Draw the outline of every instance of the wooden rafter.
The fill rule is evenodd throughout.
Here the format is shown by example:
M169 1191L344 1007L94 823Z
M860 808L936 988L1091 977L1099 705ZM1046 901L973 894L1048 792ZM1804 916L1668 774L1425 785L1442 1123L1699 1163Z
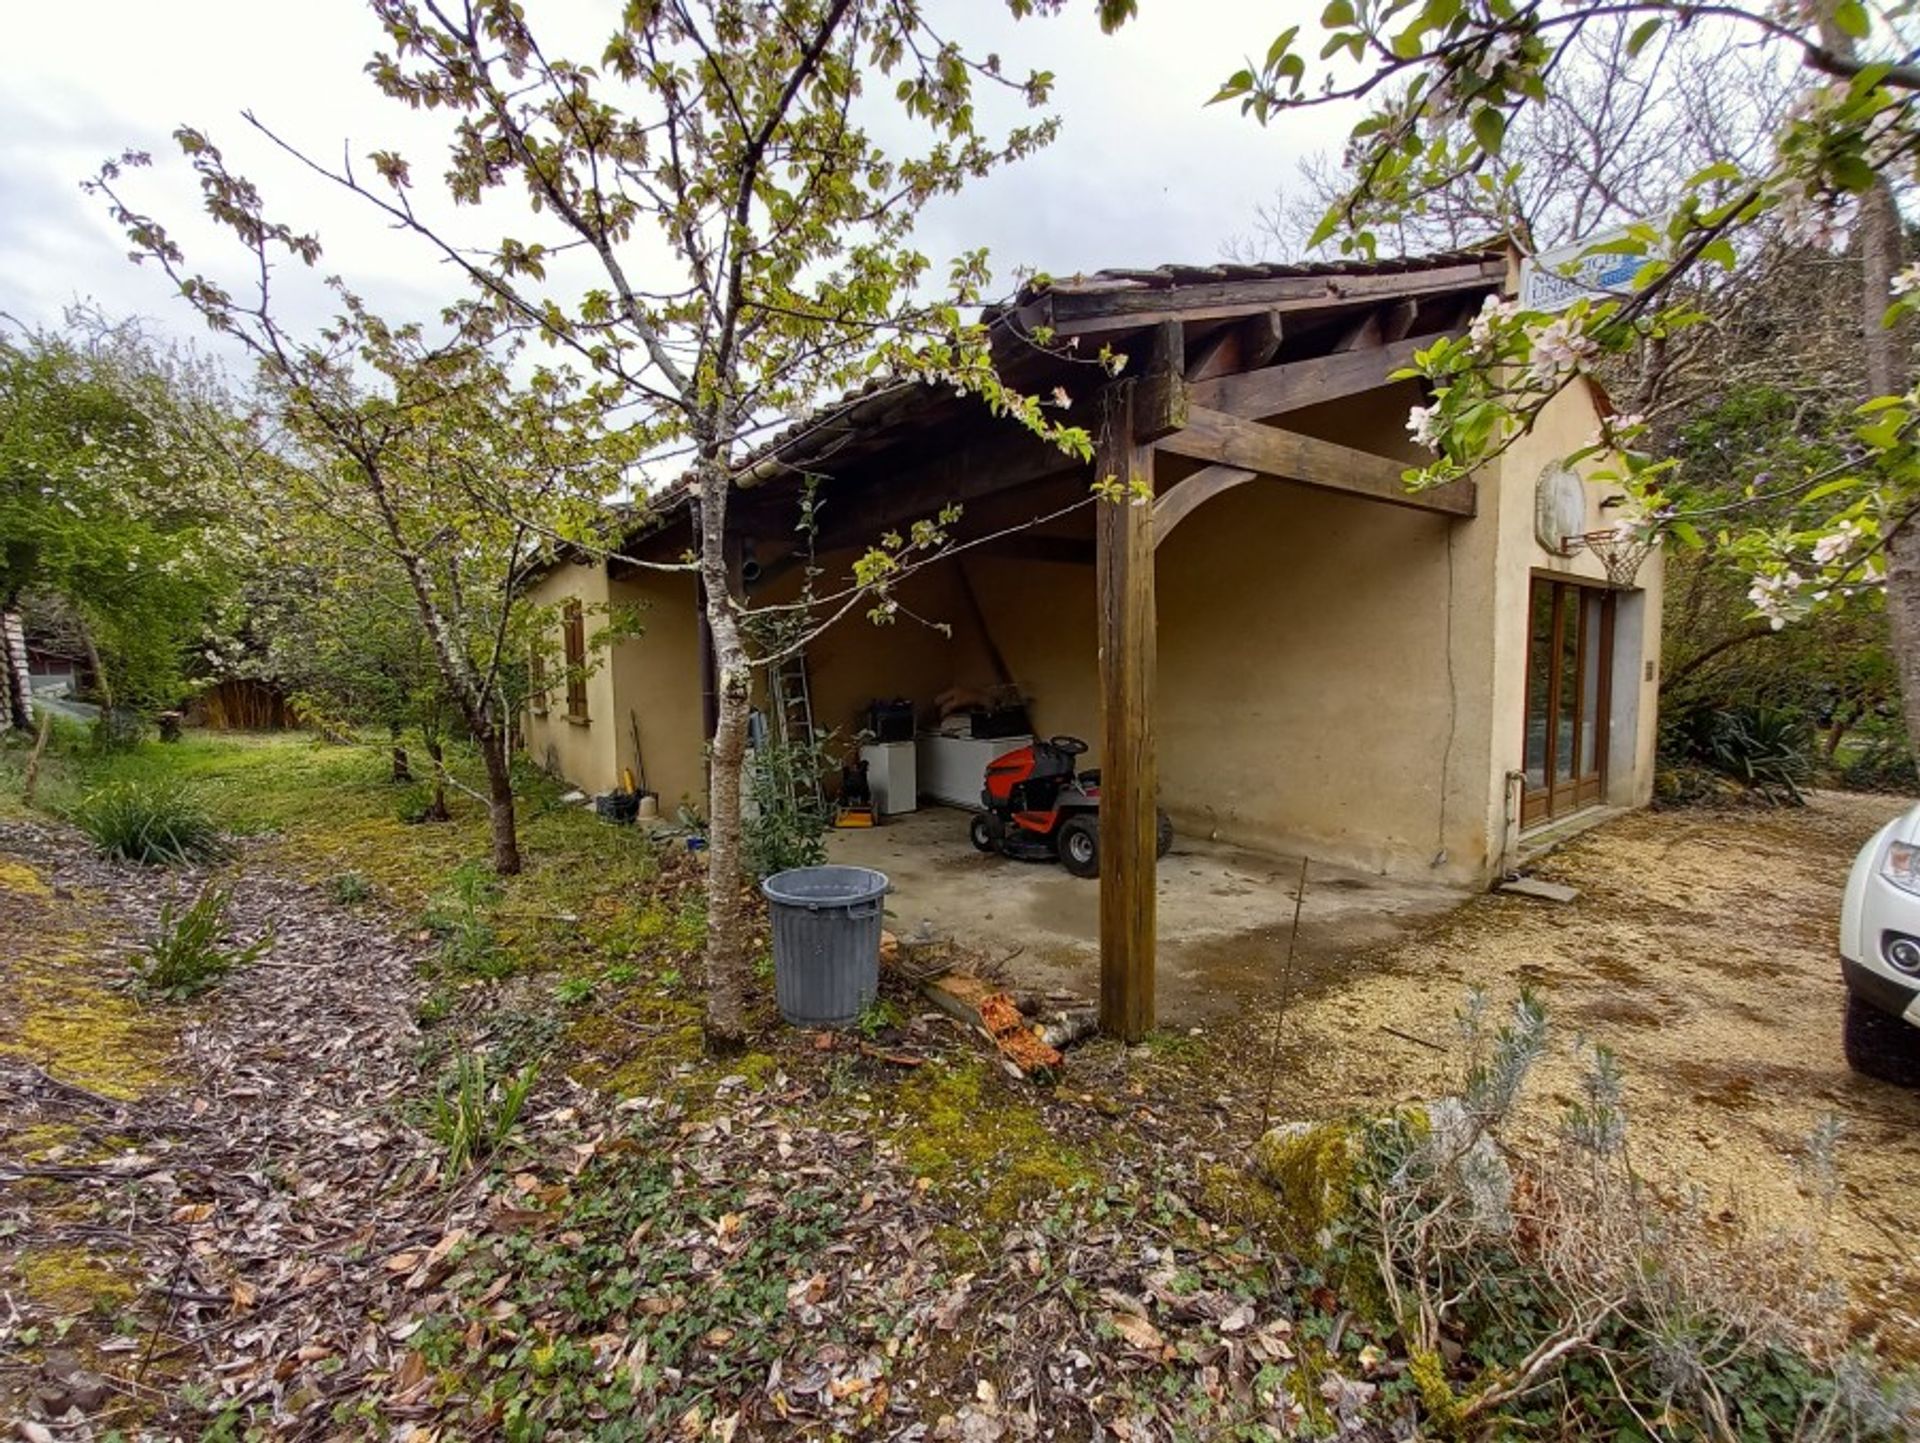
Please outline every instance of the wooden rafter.
M1441 338L1436 334L1395 341L1369 350L1348 351L1195 382L1190 385L1190 404L1252 419L1267 419L1299 408L1341 398L1388 384L1393 373L1411 363L1415 355Z
M1363 497L1388 504L1454 516L1473 516L1476 509L1476 487L1467 479L1422 492L1409 492L1402 478L1404 464L1371 453L1198 406L1191 407L1186 428L1155 441L1156 449L1230 468L1251 471L1324 490Z
M1178 482L1157 498L1153 509L1154 539L1156 549L1184 519L1207 501L1241 484L1260 479L1260 473L1249 469L1224 465L1211 465Z

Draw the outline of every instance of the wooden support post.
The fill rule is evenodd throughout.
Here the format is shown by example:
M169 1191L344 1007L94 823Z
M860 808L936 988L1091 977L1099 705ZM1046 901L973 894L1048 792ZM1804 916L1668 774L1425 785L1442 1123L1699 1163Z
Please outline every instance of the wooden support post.
M1097 580L1102 729L1100 832L1101 1029L1130 1043L1139 1041L1154 1025L1156 918L1156 777L1153 718L1157 649L1152 506L1136 503L1133 493L1152 484L1152 450L1135 431L1135 382L1116 381L1104 394L1096 476L1115 480L1127 495L1097 503Z

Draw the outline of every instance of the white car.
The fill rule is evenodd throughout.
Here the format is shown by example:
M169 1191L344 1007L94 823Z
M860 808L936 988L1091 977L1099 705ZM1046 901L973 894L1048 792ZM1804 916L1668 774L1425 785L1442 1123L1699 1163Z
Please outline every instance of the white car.
M1844 1040L1848 1064L1863 1074L1912 1086L1920 1084L1920 805L1887 823L1860 851L1849 876L1843 902L1840 935L1841 968L1847 992Z

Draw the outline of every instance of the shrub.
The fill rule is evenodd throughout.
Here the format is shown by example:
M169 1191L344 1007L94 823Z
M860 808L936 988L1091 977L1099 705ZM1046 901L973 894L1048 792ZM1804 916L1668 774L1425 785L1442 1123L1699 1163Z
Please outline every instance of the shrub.
M368 900L373 894L373 888L364 876L353 870L335 875L329 880L328 891L334 901L342 905L354 905Z
M235 967L255 960L273 944L271 932L244 946L234 945L226 919L231 892L209 881L184 911L177 911L171 900L162 906L157 930L132 962L141 990L165 1000L182 1000L207 989Z
M147 728L147 720L139 711L122 705L105 708L92 724L90 730L92 744L95 750L104 753L116 753L130 751L144 739Z
M433 1105L432 1132L446 1151L448 1175L458 1178L471 1164L483 1163L500 1147L518 1119L538 1074L538 1063L530 1063L510 1080L492 1080L485 1054L470 1053L460 1058L442 1081Z
M826 767L829 738L822 737L810 742L767 742L751 753L747 762L749 814L743 825L742 851L745 864L754 876L763 878L790 868L819 865L826 860L825 836L832 822L831 810L820 791L819 779Z
M1769 796L1777 789L1795 804L1802 800L1799 787L1810 778L1813 768L1813 735L1807 719L1799 713L1780 708L1757 705L1718 706L1706 703L1682 710L1662 722L1661 752L1668 763L1699 765Z
M211 816L190 793L175 787L128 781L110 784L87 795L73 811L73 819L99 850L109 856L149 865L170 865L218 859L225 849Z
M1386 1315L1408 1339L1412 1382L1435 1436L1644 1437L1648 1418L1663 1420L1657 1437L1879 1439L1911 1438L1920 1422L1920 1389L1912 1375L1891 1374L1848 1351L1832 1289L1810 1273L1804 1240L1726 1238L1685 1208L1663 1203L1629 1165L1621 1071L1603 1048L1585 1050L1580 1081L1561 1119L1558 1148L1515 1150L1500 1136L1546 1039L1544 1014L1525 996L1503 1027L1491 1031L1477 998L1460 1018L1471 1066L1459 1097L1350 1125L1355 1162L1326 1259L1355 1279L1377 1279ZM1810 1171L1831 1170L1832 1129L1823 1129L1809 1145ZM1815 1179L1809 1195L1830 1202L1834 1188Z
M1911 794L1920 783L1912 754L1902 737L1876 737L1847 757L1839 767L1838 781L1849 790Z

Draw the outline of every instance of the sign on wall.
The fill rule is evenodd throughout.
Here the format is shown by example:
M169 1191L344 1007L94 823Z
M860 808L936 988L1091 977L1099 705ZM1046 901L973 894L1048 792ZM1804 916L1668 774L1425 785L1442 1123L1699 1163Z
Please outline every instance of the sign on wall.
M1519 303L1523 310L1554 311L1566 308L1578 300L1630 291L1633 278L1647 257L1614 253L1586 254L1589 248L1625 236L1625 229L1616 229L1543 252L1522 262Z

